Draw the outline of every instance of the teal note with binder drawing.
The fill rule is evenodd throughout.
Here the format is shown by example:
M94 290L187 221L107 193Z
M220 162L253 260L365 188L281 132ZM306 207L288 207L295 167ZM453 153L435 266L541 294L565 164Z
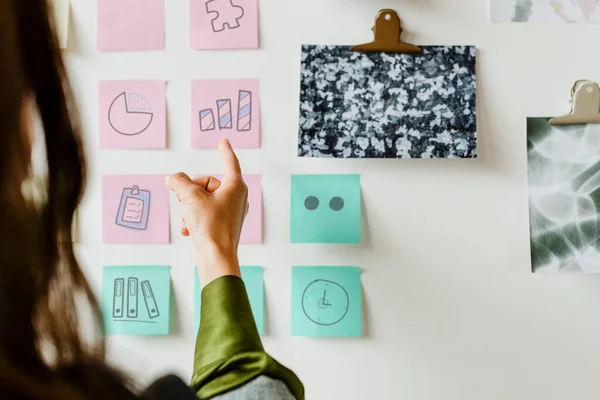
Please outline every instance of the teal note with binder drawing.
M170 266L105 266L103 270L102 298L101 305L106 335L165 335L169 334L170 306Z

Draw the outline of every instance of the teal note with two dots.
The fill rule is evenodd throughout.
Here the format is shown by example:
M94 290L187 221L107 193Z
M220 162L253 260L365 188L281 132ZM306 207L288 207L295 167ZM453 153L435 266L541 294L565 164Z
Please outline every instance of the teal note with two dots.
M260 335L264 335L265 305L263 273L263 268L258 266L241 266L242 279L245 285L253 315ZM196 332L199 328L200 324L201 296L201 285L196 268L194 268L195 284L195 326Z
M169 335L171 286L170 281L170 266L104 266L103 274L101 306L106 335Z
M361 322L362 308L360 275L361 271L359 267L340 267L309 266L305 267L293 267L292 272L292 336L322 337L356 337L361 336Z
M361 237L361 200L360 175L345 175L292 175L291 182L291 201L290 238L292 243L360 243Z

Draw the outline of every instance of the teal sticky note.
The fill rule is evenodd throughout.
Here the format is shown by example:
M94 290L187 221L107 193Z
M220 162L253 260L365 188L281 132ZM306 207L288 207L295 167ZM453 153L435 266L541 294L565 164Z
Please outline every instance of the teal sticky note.
M361 200L360 175L292 175L291 190L291 208L290 237L292 243L360 243L361 237Z
M293 267L292 272L292 336L327 337L361 336L361 292L360 267L319 267Z
M253 315L260 335L264 334L265 305L264 294L263 268L255 266L241 266L242 279L245 285L248 295ZM200 324L201 296L201 284L196 270L194 267L195 283L195 324L196 332L199 328Z
M171 287L170 282L170 266L105 266L103 270L102 296L101 305L106 334L111 335L169 335Z

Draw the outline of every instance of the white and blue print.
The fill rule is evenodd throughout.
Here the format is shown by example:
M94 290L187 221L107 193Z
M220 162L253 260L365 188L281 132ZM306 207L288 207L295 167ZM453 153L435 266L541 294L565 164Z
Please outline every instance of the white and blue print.
M533 272L571 272L600 273L600 125L596 124L583 125L549 126L547 118L530 118L528 122L528 136L527 140L531 255Z

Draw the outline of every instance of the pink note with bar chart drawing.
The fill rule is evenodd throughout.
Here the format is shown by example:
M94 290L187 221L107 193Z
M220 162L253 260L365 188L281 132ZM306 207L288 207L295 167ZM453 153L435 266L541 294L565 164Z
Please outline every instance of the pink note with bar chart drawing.
M201 149L216 148L220 139L225 138L229 139L234 148L260 148L260 138L259 85L257 79L240 79L238 80L197 80L192 82L192 90L191 143L192 147Z

